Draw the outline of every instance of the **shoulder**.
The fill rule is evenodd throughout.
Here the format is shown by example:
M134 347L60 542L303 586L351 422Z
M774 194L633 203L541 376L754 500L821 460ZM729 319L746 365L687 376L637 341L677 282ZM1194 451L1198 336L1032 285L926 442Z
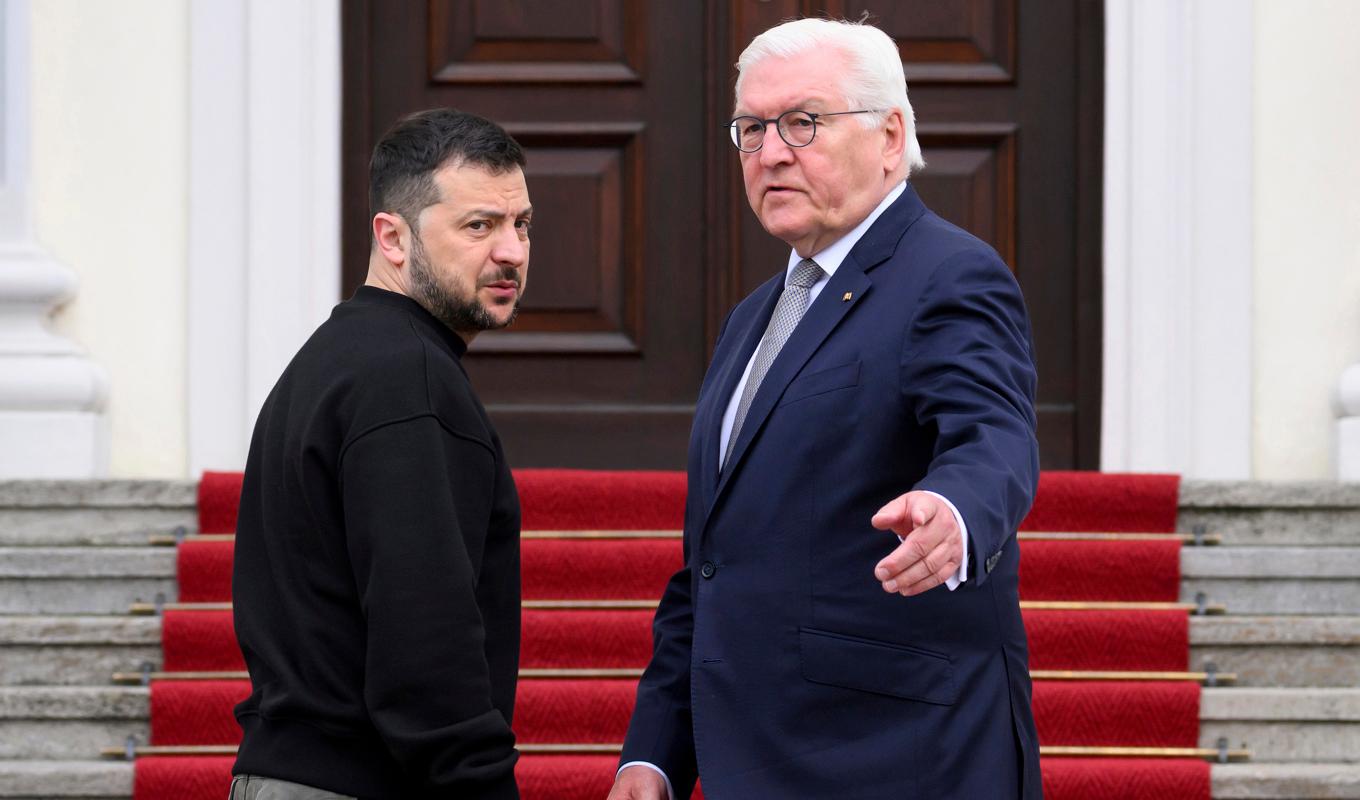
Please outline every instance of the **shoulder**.
M872 272L876 284L882 283L888 296L916 308L921 304L984 290L996 290L1019 297L1020 291L1014 275L993 247L974 235L927 210L904 230L884 265Z
M333 354L337 373L349 375L354 382L351 389L360 394L373 393L402 392L424 381L426 347L409 316L401 310L374 306L356 306L347 308L343 307L318 331L318 337L324 337L324 349Z
M943 271L943 278L966 276L997 279L1011 276L1010 270L992 246L971 233L927 211L906 233L898 246L897 257L907 257L917 262L934 276Z
M337 403L345 408L356 431L395 420L428 413L451 425L469 414L476 417L467 376L447 344L401 309L369 306L340 309L314 336L329 363L331 377L327 381Z

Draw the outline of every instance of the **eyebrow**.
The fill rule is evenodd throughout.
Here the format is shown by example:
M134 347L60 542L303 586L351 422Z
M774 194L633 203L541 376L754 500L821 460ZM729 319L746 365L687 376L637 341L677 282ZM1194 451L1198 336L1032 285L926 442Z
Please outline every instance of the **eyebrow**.
M810 107L820 106L825 107L827 103L827 100L808 97L801 98L801 100L785 109L782 109L780 113L791 110L806 110ZM739 106L734 112L734 116L760 116L752 112L744 109Z
M460 220L463 221L479 218L485 218L499 220L508 216L498 209L473 209L460 216ZM533 206L526 206L518 212L514 214L515 218L519 218L532 216L533 212Z

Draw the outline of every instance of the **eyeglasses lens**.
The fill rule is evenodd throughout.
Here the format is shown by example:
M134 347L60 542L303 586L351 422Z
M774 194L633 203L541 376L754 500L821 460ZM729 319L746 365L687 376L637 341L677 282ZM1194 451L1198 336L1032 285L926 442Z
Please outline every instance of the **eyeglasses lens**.
M777 119L777 129L784 142L793 147L801 147L810 144L815 135L816 125L814 117L804 111L787 111ZM733 143L743 152L755 152L763 146L766 130L765 121L753 116L741 116L732 120L730 130Z
M815 121L808 113L800 111L789 111L781 115L778 121L779 131L785 142L792 146L799 147L808 145L812 141L815 131Z

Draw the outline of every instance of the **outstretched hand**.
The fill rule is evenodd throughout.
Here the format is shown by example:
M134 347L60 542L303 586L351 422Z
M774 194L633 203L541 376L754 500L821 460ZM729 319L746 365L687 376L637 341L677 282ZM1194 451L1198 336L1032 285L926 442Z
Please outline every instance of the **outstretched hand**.
M922 593L943 583L957 572L963 558L963 547L958 525L952 511L944 501L929 492L913 491L902 495L882 507L871 520L873 528L893 532L904 539L898 547L875 566L874 574L887 592L910 596Z

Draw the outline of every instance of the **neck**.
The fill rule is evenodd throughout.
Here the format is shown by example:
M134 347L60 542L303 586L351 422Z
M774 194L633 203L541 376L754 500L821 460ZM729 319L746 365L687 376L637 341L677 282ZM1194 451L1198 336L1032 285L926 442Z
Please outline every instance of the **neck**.
M407 289L404 277L378 254L374 254L370 259L369 266L364 285L382 289L406 296L413 296Z

